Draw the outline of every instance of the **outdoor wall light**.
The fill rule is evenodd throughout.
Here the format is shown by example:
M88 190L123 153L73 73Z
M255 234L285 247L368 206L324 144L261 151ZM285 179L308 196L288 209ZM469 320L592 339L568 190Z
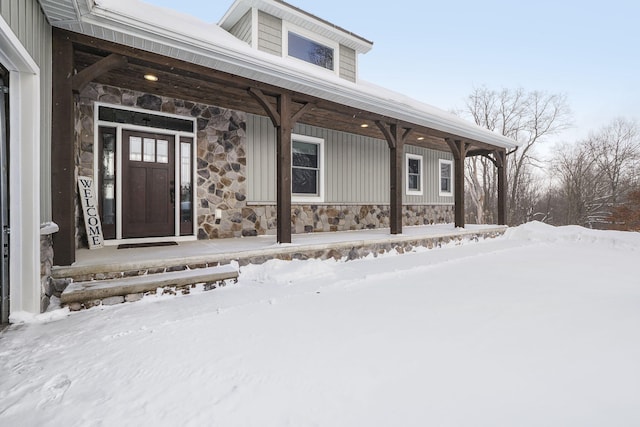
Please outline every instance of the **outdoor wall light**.
M215 224L220 224L222 215L222 210L220 209L216 209L215 212Z
M145 74L144 77L146 80L154 82L158 81L158 77L156 75L152 74Z

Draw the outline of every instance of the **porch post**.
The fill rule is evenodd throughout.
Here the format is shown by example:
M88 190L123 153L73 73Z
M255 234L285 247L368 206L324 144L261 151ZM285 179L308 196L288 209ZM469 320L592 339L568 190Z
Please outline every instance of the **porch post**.
M497 169L497 182L498 186L497 190L498 192L497 196L498 210L498 225L506 225L506 162L507 162L505 150L496 150L494 153Z
M464 163L468 149L470 145L460 140L453 140L446 138L445 140L451 149L454 159L454 186L455 190L454 197L454 211L455 227L465 228L465 222L464 189Z
M277 96L277 110L280 117L280 121L279 126L276 126L277 136L277 234L277 243L291 243L291 160L292 151L291 144L291 135L293 128L291 117L291 98L287 93Z
M59 232L54 234L53 238L54 254L54 264L59 265L71 265L75 260L75 216L74 199L75 195L74 174L75 165L74 160L74 104L72 86L74 62L73 57L73 46L69 39L54 29L52 43L52 118L51 153L52 219L59 227Z
M393 147L390 147L390 232L394 235L402 233L402 181L404 142L400 134L400 127L395 124L391 124L390 129L396 143Z
M402 206L403 202L402 193L402 176L403 168L404 146L406 140L413 130L412 128L405 128L403 133L402 128L397 122L389 125L381 121L376 121L375 123L384 135L390 150L390 230L391 234L402 234Z
M277 200L277 242L282 243L291 243L291 196L292 192L291 181L292 154L291 139L294 124L307 112L315 106L311 103L304 103L297 113L293 113L291 94L285 92L276 95L276 109L261 90L250 86L248 92L263 108L271 120L276 129L277 137L277 146L276 150L277 162L276 178Z

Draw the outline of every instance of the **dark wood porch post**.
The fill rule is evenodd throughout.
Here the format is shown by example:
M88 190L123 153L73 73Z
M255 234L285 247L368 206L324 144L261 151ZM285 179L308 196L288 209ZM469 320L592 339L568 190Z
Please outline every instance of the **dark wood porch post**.
M277 97L277 107L280 118L280 125L276 127L277 135L277 240L280 243L291 243L291 156L292 152L291 143L291 135L293 128L291 121L291 97L287 94L283 94Z
M390 129L396 143L390 150L390 231L393 235L402 233L402 181L404 142L400 133L401 129L397 124L391 124Z
M287 92L276 95L277 104L275 109L261 90L256 88L249 88L248 92L264 109L276 129L277 135L277 146L276 150L277 162L276 178L277 200L277 242L282 243L291 243L291 199L292 191L291 182L292 143L291 136L294 124L314 105L310 103L304 104L294 115L293 111L291 95Z
M465 228L464 185L464 163L468 149L470 144L464 142L460 140L452 140L448 138L444 140L446 141L450 148L454 157L454 189L455 187L454 200L455 205L454 210L455 227Z
M497 169L498 190L497 199L498 207L498 225L506 225L506 162L507 162L505 150L496 150L494 153Z
M396 123L389 125L380 121L376 121L375 123L384 135L390 149L390 230L391 234L402 234L402 207L403 203L402 192L402 178L403 166L404 146L405 142L412 130L411 128L406 128L403 133L401 126Z
M52 99L53 103L52 113L51 160L52 174L51 178L52 194L52 219L59 227L59 232L53 236L54 255L54 265L71 265L75 260L75 214L74 199L75 195L74 174L74 101L72 89L73 71L74 67L72 43L54 29L52 43Z

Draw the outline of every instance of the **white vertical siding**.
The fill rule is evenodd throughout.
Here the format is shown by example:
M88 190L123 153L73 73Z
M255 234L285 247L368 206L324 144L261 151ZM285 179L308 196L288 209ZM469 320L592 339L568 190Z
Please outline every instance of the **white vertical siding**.
M389 204L389 151L386 141L302 124L295 124L294 133L325 139L325 204ZM249 114L247 118L247 160L248 202L257 202L276 203L276 136L275 129L268 118ZM424 191L422 196L404 196L404 203L412 205L433 204L453 204L453 197L439 197L439 159L452 159L451 153L432 150L406 145L405 152L423 156L423 179ZM403 194L405 191L405 185L403 176Z
M51 171L51 150L50 146L51 134L51 28L41 10L40 6L36 0L1 0L0 5L0 14L13 31L40 69L41 80L40 84L41 98L41 126L40 130L41 136L40 160L41 170L40 186L41 190L40 201L41 207L40 218L41 222L47 222L51 220L51 187L50 183Z

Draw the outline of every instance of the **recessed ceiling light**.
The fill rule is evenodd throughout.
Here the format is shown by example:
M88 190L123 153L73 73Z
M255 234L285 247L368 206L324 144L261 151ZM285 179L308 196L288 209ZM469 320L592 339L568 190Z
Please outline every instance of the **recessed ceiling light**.
M156 75L150 74L145 74L144 77L146 80L154 82L158 81L158 77Z
M425 139L424 137L418 137L417 140L421 141Z
M369 126L368 124L364 123L359 126L362 128L368 128Z

